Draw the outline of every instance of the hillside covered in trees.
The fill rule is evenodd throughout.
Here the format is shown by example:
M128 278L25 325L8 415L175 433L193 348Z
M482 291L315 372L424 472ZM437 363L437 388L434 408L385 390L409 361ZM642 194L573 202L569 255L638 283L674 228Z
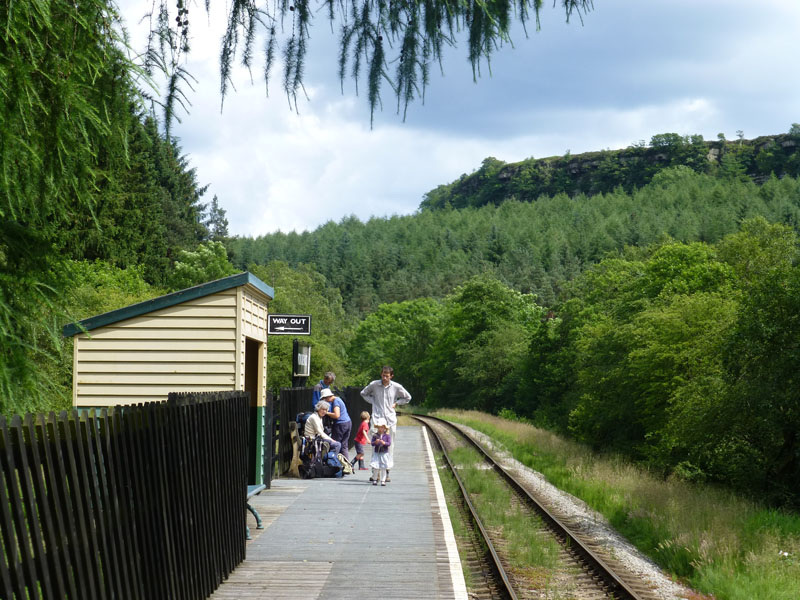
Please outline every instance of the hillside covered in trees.
M789 176L782 179L773 176L760 185L745 176L729 177L697 173L683 164L657 172L648 184L629 192L619 188L603 194L543 195L528 203L512 197L500 203L460 209L424 210L415 215L376 219L363 223L353 217L328 223L312 232L272 234L256 238L236 238L228 242L234 264L240 268L279 259L291 265L310 264L340 291L348 313L360 317L374 310L379 304L421 297L441 298L474 274L490 272L513 289L534 294L546 306L561 298L565 283L599 260L628 246L644 247L669 237L679 241L715 242L738 229L744 219L755 216L796 227L800 221L797 180Z
M727 141L721 133L716 141L705 141L701 135L658 134L651 137L649 144L643 141L622 150L608 150L540 159L530 158L517 163L506 163L491 157L485 159L479 169L468 175L464 174L455 182L441 185L427 193L420 205L420 210L475 207L501 203L511 199L534 201L541 196L552 196L562 193L572 196L578 194L595 195L621 189L630 192L647 184L661 170L675 166L685 166L696 172L728 178L747 178L760 183L773 175L779 177L800 175L800 125L794 123L787 134Z

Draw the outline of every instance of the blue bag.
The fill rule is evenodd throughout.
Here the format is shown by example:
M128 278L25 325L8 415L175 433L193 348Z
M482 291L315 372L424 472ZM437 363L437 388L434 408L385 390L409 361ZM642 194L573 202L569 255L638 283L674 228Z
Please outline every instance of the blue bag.
M342 463L338 459L337 453L330 451L325 456L324 460L325 470L324 468L325 477L334 477L341 478L343 475Z

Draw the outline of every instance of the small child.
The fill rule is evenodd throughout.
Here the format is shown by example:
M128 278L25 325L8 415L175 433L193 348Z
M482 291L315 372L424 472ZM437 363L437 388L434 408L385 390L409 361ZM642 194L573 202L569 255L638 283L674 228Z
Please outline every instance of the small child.
M350 464L354 469L356 461L358 461L359 470L368 470L364 463L364 447L370 443L367 433L370 428L370 415L367 411L363 411L360 415L361 419L361 423L358 428L357 433L354 439L356 452L356 456Z
M374 420L374 425L378 432L373 435L371 443L373 447L373 453L370 465L372 468L372 485L378 485L378 480L380 475L380 486L386 486L387 470L392 468L393 464L393 458L389 450L391 443L391 437L388 432L388 426L386 421L383 417L379 417Z

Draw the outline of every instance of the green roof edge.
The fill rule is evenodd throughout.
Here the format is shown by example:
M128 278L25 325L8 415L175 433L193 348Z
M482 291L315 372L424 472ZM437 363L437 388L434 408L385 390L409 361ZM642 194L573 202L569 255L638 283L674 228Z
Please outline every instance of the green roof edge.
M232 288L250 284L273 300L274 289L260 280L249 272L243 272L202 284L98 315L73 323L65 325L62 331L63 337L71 337L77 334L171 306Z

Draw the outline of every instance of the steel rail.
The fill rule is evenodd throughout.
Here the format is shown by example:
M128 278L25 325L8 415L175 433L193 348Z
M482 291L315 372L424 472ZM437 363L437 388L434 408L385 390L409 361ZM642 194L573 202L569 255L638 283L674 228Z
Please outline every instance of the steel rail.
M590 549L565 525L535 498L528 491L523 485L492 458L480 444L449 421L429 415L424 415L424 419L430 419L443 424L455 431L471 443L483 456L493 469L505 479L528 500L533 508L537 510L556 533L564 537L567 541L567 546L573 551L580 555L585 562L596 569L599 575L609 588L616 598L631 600L644 600L643 597L617 576L613 569ZM421 420L420 418L414 415L408 415Z
M510 600L517 600L518 597L506 572L502 565L501 560L490 539L489 535L482 522L457 471L454 467L438 433L421 419L417 416L409 415L413 418L427 426L428 430L433 434L442 452L443 456L451 473L454 477L460 489L464 501L469 510L473 525L477 527L490 554L496 574L503 584L503 588L500 592L504 592Z

